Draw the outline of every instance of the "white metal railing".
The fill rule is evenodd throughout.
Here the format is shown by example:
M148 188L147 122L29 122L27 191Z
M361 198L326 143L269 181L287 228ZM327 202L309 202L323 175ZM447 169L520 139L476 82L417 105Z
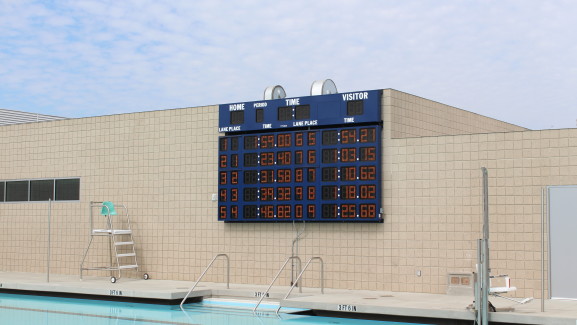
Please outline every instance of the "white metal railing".
M320 268L321 276L321 293L324 294L324 263L321 257L313 257L308 260L308 261L300 273L297 277L295 281L283 299L284 300L288 298L295 286L298 282L310 264L313 260L318 260L320 261L321 269ZM282 307L279 301L279 305L276 311L277 315L278 313Z
M261 296L258 302L254 308L252 313L256 312L257 309L261 303L264 298L269 292L271 288L278 278L288 263L289 261L296 260L298 261L298 266L300 271L302 264L300 257L296 256L291 256L286 259L286 260L273 279L271 283L267 289ZM296 286L298 283L298 278L297 280L293 282L292 287ZM302 292L302 286L299 286L300 291Z
M230 260L227 254L217 254L208 265L202 273L196 282L191 288L183 299L180 304L180 308L183 309L183 305L186 300L207 272L218 257L225 257L225 258L227 262L227 289L231 288L230 287Z

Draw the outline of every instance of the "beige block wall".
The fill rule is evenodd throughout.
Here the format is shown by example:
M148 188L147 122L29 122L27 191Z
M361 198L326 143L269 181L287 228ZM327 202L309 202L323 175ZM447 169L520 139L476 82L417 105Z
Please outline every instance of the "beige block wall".
M481 217L481 165L490 168L493 264L494 271L511 274L521 296L539 296L539 254L540 186L576 184L577 130L557 130L391 139L394 117L389 106L395 99L384 91L383 202L385 222L381 224L308 223L297 253L305 260L313 256L322 256L325 262L327 288L338 288L443 293L447 290L447 272L473 272L475 261L476 239L480 237ZM228 224L217 221L217 203L210 198L217 190L218 106L202 107L0 127L0 180L70 177L81 177L81 201L53 203L53 222L52 269L54 273L77 274L83 251L88 242L88 202L107 200L127 204L133 217L138 252L143 269L156 279L194 280L216 253L228 253L231 258L231 282L268 284L291 250L296 231L291 224ZM47 203L1 203L0 208L0 271L44 272L46 263ZM89 264L103 265L107 259L105 244L101 241L91 253ZM218 264L206 281L224 281L224 267ZM305 280L308 286L319 286L316 264ZM290 280L290 271L280 281L286 285Z
M155 279L195 280L215 254L228 253L231 258L231 282L236 283L250 283L267 284L292 250L292 244L296 231L291 224L227 224L217 221L217 202L211 200L211 195L217 191L218 106L204 107L78 119L45 123L37 123L0 127L0 146L4 154L0 158L0 180L71 177L81 177L81 202L54 202L52 216L52 273L78 274L81 258L89 239L89 201L111 201L127 205L132 215L140 264ZM323 256L326 264L326 286L335 288L386 289L390 287L390 236L386 234L387 225L321 224L306 224L304 238L299 242L298 253L304 261L313 256ZM0 271L44 272L46 267L48 203L0 203ZM96 238L97 242L87 261L92 266L105 266L108 257L104 239ZM224 281L224 268L221 262L207 277L206 281ZM319 286L318 264L313 266L305 281L311 286ZM290 282L290 271L282 277L285 285ZM91 271L87 275L106 275L106 273ZM369 271L367 276L360 270Z
M446 273L472 272L476 258L476 240L482 236L482 209L481 166L489 169L491 235L491 266L494 274L509 274L515 286L519 288L517 296L540 296L541 238L541 188L548 185L577 185L577 129L553 130L397 139L388 141L390 159L389 172L391 192L390 205L385 206L388 212L385 217L393 229L393 290L408 291L443 292L446 288ZM415 276L417 270L423 270L421 279Z
M392 89L386 89L383 94L388 103L392 121L391 138L397 138L450 135L502 132L528 130L525 128L521 127L440 103L427 99Z

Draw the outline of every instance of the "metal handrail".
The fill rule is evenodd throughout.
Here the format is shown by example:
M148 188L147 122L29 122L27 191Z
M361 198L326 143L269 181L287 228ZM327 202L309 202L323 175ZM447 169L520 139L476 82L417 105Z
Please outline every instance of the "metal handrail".
M313 257L308 260L308 261L296 279L295 283L292 286L283 299L283 300L287 299L290 294L304 273L307 269L311 262L318 259L320 261L321 269L321 293L324 294L324 263L321 257ZM277 315L278 313L282 307L279 301L279 305L276 311Z
M217 254L212 260L195 283L188 292L180 304L180 308L183 309L183 305L186 300L207 272L218 257L225 257L227 262L227 289L231 288L230 287L230 260L227 254Z
M299 266L299 270L301 269L302 263L300 257L296 256L291 256L286 259L286 260L273 279L271 283L265 292L261 296L258 302L254 308L252 313L256 312L257 309L266 295L267 295L271 288L278 278L288 263L290 261L294 259L298 261ZM297 279L293 284L293 288L298 282L298 277ZM299 286L299 288L302 293L302 286Z

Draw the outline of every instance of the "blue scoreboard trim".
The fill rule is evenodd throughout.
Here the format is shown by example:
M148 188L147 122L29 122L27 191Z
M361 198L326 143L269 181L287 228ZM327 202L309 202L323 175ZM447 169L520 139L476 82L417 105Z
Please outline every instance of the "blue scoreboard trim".
M370 122L380 122L381 118L380 106L381 90L373 90L347 93L269 100L219 105L219 132L268 131L285 128L311 127L329 125L352 124ZM363 110L361 114L347 114L347 110L356 103L363 103ZM283 108L287 108L287 115L280 121L279 117ZM308 105L309 114L299 114L299 109L305 111Z
M381 137L380 90L359 92L224 105L220 105L219 130L227 134L219 139L219 153L218 220L228 222L280 222L284 221L331 222L382 222L381 203Z

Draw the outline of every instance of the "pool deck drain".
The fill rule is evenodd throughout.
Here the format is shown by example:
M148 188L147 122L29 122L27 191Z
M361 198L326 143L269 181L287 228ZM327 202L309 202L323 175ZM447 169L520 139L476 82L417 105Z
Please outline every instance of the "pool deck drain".
M320 293L320 289L305 287L300 294L296 288L288 299L282 300L289 288L275 285L266 299L279 300L282 307L320 310L334 312L376 314L395 316L471 320L475 319L472 311L466 310L467 306L473 302L473 296L457 296L438 294L425 294L396 292L326 289L324 295ZM51 275L50 282L46 282L46 274L10 272L0 272L0 290L5 291L17 290L56 294L67 294L176 301L180 302L194 282L186 281L123 278L113 285L107 277L86 277L81 281L78 276L68 275ZM540 312L541 301L537 299L525 305L517 305L502 299L496 298L491 300L497 308L513 307L515 311L490 313L491 322L519 324L570 325L577 325L577 300L545 300L545 312ZM231 284L229 290L224 283L203 282L191 295L191 297L237 297L257 301L266 289L266 285Z

